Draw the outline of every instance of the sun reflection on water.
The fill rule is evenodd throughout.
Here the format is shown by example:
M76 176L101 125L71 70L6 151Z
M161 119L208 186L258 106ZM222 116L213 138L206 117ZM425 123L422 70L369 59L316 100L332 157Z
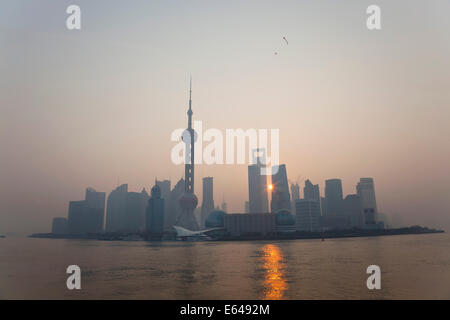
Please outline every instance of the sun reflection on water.
M283 256L281 251L278 246L271 244L266 244L262 249L264 254L263 259L264 262L263 267L265 271L264 280L264 285L265 289L263 298L269 300L278 300L283 298L284 291L287 289L287 284L284 278L284 271L285 265L283 261Z

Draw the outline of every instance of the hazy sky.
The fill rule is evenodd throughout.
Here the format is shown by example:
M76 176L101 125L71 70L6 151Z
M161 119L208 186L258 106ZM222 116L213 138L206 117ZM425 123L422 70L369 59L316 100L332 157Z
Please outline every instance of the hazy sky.
M82 199L87 186L109 193L119 183L128 183L132 192L150 188L156 178L171 178L173 186L184 173L183 167L170 163L170 152L174 144L170 139L171 131L186 126L189 74L193 76L193 99L194 119L203 121L204 128L280 129L281 162L286 164L289 178L294 181L300 176L320 184L322 195L325 178L342 178L345 194L353 193L360 177L374 177L379 211L399 215L408 223L419 223L430 226L450 227L450 1L262 1L147 1L81 1L3 0L0 5L0 233L48 232L53 216L67 216L68 201ZM196 167L196 192L201 202L201 177L213 175L216 205L224 198L231 212L242 212L248 196L247 169L246 165L210 166ZM366 27L366 7L375 3L381 7L382 31L369 31ZM74 3L81 7L82 24L80 32L66 29L66 7ZM282 41L284 35L290 41L288 46Z

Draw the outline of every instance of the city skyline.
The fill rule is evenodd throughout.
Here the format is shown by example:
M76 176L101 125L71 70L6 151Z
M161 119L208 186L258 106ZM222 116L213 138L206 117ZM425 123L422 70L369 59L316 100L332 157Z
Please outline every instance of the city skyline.
M285 230L315 231L339 229L377 229L407 227L403 222L394 220L392 216L378 211L373 178L363 177L355 186L355 193L344 196L341 192L341 179L326 179L325 184L332 183L332 188L322 198L318 184L313 185L308 178L304 183L304 194L293 201L291 208L290 194L287 187L286 165L282 164L277 172L277 177L274 184L269 184L266 190L266 195L272 194L270 210L253 212L241 211L234 213L227 211L225 202L222 203L222 208L213 206L212 185L213 177L203 177L203 184L206 188L206 199L202 198L201 214L194 217L197 226L202 230L208 229L204 222L209 219L217 219L217 214L221 214L233 216L244 214L255 217L261 215L283 216L281 220L292 219L294 225ZM197 231L192 229L195 225L189 225L177 218L183 211L181 198L185 194L177 192L178 185L183 184L185 180L181 179L172 189L168 189L163 199L160 185L170 186L170 180L159 181L155 179L155 185L151 189L152 198L147 194L145 187L140 193L128 191L128 185L124 184L111 191L108 195L108 200L105 208L105 192L98 192L90 187L86 188L86 200L69 202L68 217L56 217L52 218L51 233L59 235L68 234L81 236L91 233L115 233L138 234L149 232L154 235L154 230L150 223L154 218L155 211L158 217L157 238L161 238L162 232L169 234L174 231L173 226L182 227L187 231ZM88 208L102 208L101 216L106 213L105 223L99 227L98 212L90 212ZM158 205L160 209L154 209L155 200L163 205ZM211 222L217 227L222 227L216 222ZM73 210L72 205L76 205L77 212ZM333 192L338 194L338 202ZM287 191L287 198L282 194ZM286 215L292 215L289 219ZM166 205L169 209L165 210ZM335 203L329 206L331 202Z
M366 3L350 2L343 4L327 1L316 3L286 1L276 6L261 0L257 13L251 3L179 4L176 10L167 3L138 1L128 5L80 1L84 18L81 31L70 32L64 27L66 2L43 1L28 11L24 1L8 1L0 13L1 68L0 105L0 145L2 152L0 167L0 234L48 231L52 217L66 215L69 199L83 199L86 186L108 192L126 182L132 191L150 190L155 178L170 179L173 185L183 176L181 167L170 163L170 132L185 125L186 84L191 73L195 81L196 118L208 128L280 128L280 163L286 164L291 178L301 175L319 185L323 197L325 179L342 178L343 195L355 194L354 187L361 177L372 177L376 180L378 211L402 216L405 223L450 228L448 191L450 152L448 146L450 107L450 95L447 89L450 78L448 59L450 48L445 31L450 29L450 23L444 13L450 10L448 2L437 2L424 11L419 2L409 2L406 15L403 2L383 3L383 29L372 34L365 26ZM200 178L214 176L214 199L226 198L229 212L244 212L243 203L248 200L247 166L196 165L197 196L201 195ZM289 38L289 47L284 42L282 36Z
M377 210L374 179L366 177L361 178L355 188L356 194L349 194L344 198L341 179L326 179L325 184L324 197L321 197L319 185L315 185L308 179L304 181L303 199L300 194L299 179L290 185L285 164L269 164L265 147L253 148L249 140L248 191L248 199L245 203L244 213L229 213L224 197L221 206L214 208L213 177L203 177L202 204L197 209L198 199L194 192L196 159L194 149L202 133L193 128L192 89L192 78L189 79L188 125L180 137L185 170L185 174L171 190L171 180L155 181L150 197L144 186L140 193L128 191L128 184L123 184L111 191L107 198L106 219L104 219L106 193L97 191L89 186L86 190L85 200L70 201L67 218L59 217L52 218L51 235L58 236L83 237L104 234L117 234L125 235L143 239L164 240L174 236L174 229L178 238L189 238L212 239L207 233L214 230L223 233L212 237L258 235L262 236L297 234L301 232L317 232L347 230L370 231L404 227L404 224ZM184 192L180 189L184 183Z

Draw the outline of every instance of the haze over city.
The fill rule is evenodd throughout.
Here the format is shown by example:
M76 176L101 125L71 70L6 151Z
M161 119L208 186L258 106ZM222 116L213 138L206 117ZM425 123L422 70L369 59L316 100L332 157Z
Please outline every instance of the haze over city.
M201 120L205 129L280 129L280 163L286 164L289 180L308 179L320 185L322 196L326 179L341 178L345 194L354 193L359 177L374 177L379 212L400 217L405 223L450 228L450 129L447 122L450 117L450 75L449 2L435 0L425 9L416 1L378 2L383 9L383 29L376 33L369 32L365 26L367 1L349 1L344 4L334 1L249 1L200 1L178 2L174 7L172 1L146 2L77 1L82 9L82 29L76 32L68 31L65 26L67 1L40 1L30 6L29 1L7 1L0 11L0 110L0 233L48 232L53 216L66 216L69 201L83 198L86 187L109 193L120 183L128 183L130 190L150 189L156 179L170 179L173 186L184 174L184 166L171 164L170 153L175 143L170 140L172 130L185 127L190 74L193 78L193 120ZM225 199L229 212L244 212L244 202L248 200L247 165L198 165L196 169L196 193L201 200L201 177L214 176L214 197L218 205ZM282 40L283 35L289 40L289 46Z

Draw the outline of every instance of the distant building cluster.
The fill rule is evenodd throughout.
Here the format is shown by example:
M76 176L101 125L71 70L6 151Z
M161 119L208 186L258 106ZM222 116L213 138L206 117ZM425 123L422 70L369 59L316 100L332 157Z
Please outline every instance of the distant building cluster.
M179 202L184 190L184 179L180 179L173 189L170 189L170 180L156 181L149 195L145 189L140 192L128 192L128 184L122 184L110 192L107 198L105 207L105 193L96 191L90 187L86 191L86 199L79 201L69 201L68 218L58 217L53 219L52 228L52 234L65 234L85 236L89 234L110 233L139 233L146 234L153 239L160 239L165 232L170 231L182 212ZM212 189L212 177L210 183ZM106 218L103 217L106 210ZM208 214L214 209L213 207Z
M248 168L248 199L245 203L245 213L228 213L225 201L218 207L214 206L213 177L203 177L203 195L201 208L197 208L198 200L194 192L194 157L195 133L192 127L192 102L190 89L188 116L188 126L183 135L183 140L186 144L186 155L185 174L172 189L170 180L156 181L149 195L144 188L141 192L129 192L127 183L121 185L109 193L106 203L106 222L104 218L105 210L105 193L90 188L86 190L85 200L69 202L68 218L53 218L52 233L78 235L106 233L142 233L149 239L161 239L165 234L176 232L180 238L198 237L203 240L210 229L219 230L224 234L234 237L247 236L265 236L279 233L298 232L320 232L337 229L382 229L385 225L380 221L376 202L374 182L372 178L361 178L356 187L356 193L343 197L342 183L341 179L330 179L325 181L324 197L320 193L319 186L306 179L301 198L298 182L289 186L286 164L278 165L269 177L260 173L267 170L265 149L252 149L252 163Z
M330 179L325 181L325 189L323 198L318 185L307 179L304 183L302 198L298 182L289 186L285 164L280 165L276 173L268 177L260 174L261 163L248 166L249 199L245 204L245 213L227 213L225 203L220 207L214 207L213 177L203 177L203 194L202 205L194 216L200 230L221 229L226 234L233 237L246 236L263 236L277 233L296 232L320 232L336 229L381 229L385 227L378 215L373 178L361 178L355 189L355 194L349 194L344 199L341 179ZM141 192L128 192L128 184L122 184L109 193L106 203L106 219L104 219L105 207L105 193L90 188L86 190L85 200L69 202L68 218L53 218L52 233L81 235L92 233L141 233L149 235L149 239L162 239L165 233L174 233L174 225L197 232L180 222L180 217L183 213L182 203L185 189L185 181L182 177L172 189L170 180L156 181L149 195L144 188Z

